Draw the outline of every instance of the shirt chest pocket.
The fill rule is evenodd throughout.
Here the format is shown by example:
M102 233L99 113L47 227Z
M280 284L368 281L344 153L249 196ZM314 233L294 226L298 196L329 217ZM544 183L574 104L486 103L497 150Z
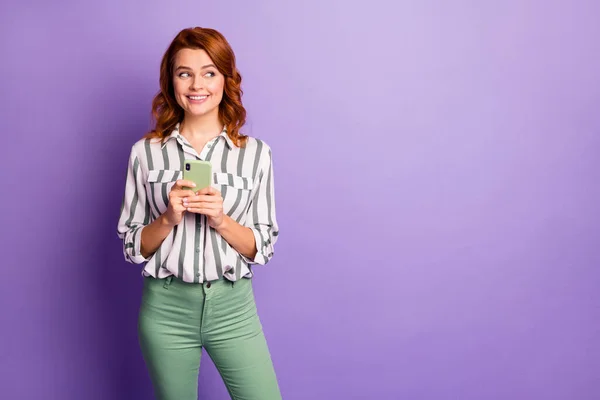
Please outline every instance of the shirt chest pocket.
M226 214L239 221L245 213L250 202L253 186L253 182L251 178L236 175L229 173L220 172L220 173L213 173L213 180L218 190L220 191L223 198L223 209Z
M154 217L155 218L162 214L167 210L169 198L169 193L176 180L180 179L182 175L182 172L178 170L149 170L146 188L148 201Z

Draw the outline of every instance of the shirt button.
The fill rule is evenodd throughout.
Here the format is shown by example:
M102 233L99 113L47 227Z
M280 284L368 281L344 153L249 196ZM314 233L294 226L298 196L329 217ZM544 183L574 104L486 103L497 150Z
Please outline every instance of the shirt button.
M209 288L211 287L211 283L209 282L207 282L206 287Z
M200 249L198 248L194 251L197 253L201 252L200 251Z

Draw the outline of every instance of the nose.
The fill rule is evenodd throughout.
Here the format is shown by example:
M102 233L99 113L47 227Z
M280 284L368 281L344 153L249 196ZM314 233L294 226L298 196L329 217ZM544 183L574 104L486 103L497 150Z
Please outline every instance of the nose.
M204 79L200 76L196 76L191 80L191 84L190 89L196 91L201 90L204 84Z

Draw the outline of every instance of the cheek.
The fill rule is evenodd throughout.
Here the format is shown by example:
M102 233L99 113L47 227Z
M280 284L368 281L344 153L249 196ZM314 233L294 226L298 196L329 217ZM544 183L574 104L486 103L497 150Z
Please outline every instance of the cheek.
M222 81L218 81L220 82L213 82L209 85L209 89L215 98L216 99L220 100L222 98L224 85Z
M180 82L175 81L173 84L173 88L175 97L177 98L181 97L183 92L184 92L183 88Z
M212 97L213 97L213 102L217 104L217 105L221 103L223 94L222 93L222 92L217 93L213 92L214 93Z
M179 106L183 108L185 105L184 100L185 102L184 90L182 87L181 82L180 84L174 83L173 87L174 95L176 101Z

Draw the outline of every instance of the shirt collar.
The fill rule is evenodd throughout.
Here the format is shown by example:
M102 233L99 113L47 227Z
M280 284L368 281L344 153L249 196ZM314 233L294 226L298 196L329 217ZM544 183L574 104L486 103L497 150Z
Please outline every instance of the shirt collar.
M179 133L180 122L179 124L178 122L170 134L164 141L161 147L162 150L167 143L167 142L173 138L177 139L184 140L183 136ZM228 127L224 126L220 135L218 135L222 137L225 139L228 146L230 150L234 148L234 144L232 140L230 138L227 133L227 128Z
M232 140L230 138L227 133L227 128L228 127L224 126L220 136L224 137L228 146L230 150L234 148L234 144Z
M177 139L181 136L179 133L179 128L180 124L178 122L177 124L171 132L169 136L166 137L163 141L162 146L161 144L161 149L164 148L169 141L174 138Z

